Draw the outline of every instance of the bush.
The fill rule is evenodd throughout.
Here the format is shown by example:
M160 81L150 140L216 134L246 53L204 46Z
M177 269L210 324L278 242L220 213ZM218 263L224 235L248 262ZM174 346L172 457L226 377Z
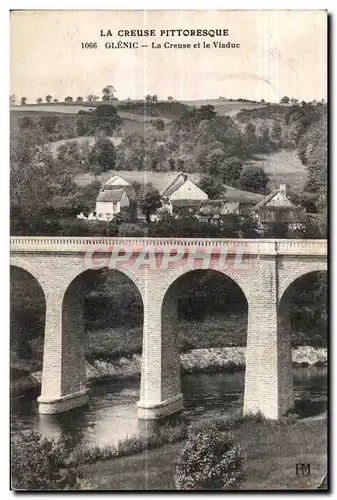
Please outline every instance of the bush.
M75 488L79 478L75 468L69 465L68 460L70 453L70 445L66 442L43 438L37 432L33 432L23 435L12 443L11 454L11 466L12 486L14 490L62 490Z
M197 433L202 432L206 432L210 427L214 428L218 431L227 431L234 428L238 427L244 420L241 410L235 410L226 415L222 416L209 417L198 420L193 422L189 425L188 432L189 436L195 435Z
M233 441L231 434L220 432L215 425L210 425L208 429L200 430L191 434L189 438L185 443L178 457L176 464L176 470L174 478L176 488L186 490L214 490L235 489L243 480L243 475L241 469L244 457L240 447L236 446Z

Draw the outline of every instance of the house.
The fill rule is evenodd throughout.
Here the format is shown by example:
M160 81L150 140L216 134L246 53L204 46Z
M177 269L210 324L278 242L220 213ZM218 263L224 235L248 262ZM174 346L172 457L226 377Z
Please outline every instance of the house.
M258 202L264 199L263 195L240 190L229 186L225 186L226 190L222 199L211 200L207 200L200 203L197 214L198 219L205 221L216 220L224 216L231 214L242 216L246 216L250 214L251 210L256 204Z
M122 208L126 208L130 206L130 201L125 189L121 188L117 189L102 189L99 193L96 200L96 216L98 220L111 220L115 215L120 213Z
M178 212L182 210L186 210L193 213L198 209L200 202L208 199L208 195L198 187L196 183L191 180L187 174L178 171L176 174L172 175L169 181L160 193L162 197L163 205L161 211L167 212L173 214L174 212Z
M130 205L135 199L135 194L131 185L120 176L114 175L104 183L97 197L95 210L88 215L88 220L96 220L109 221L113 219L115 215L120 213L124 209L130 207ZM78 218L83 218L83 214L79 214Z
M269 225L279 222L287 224L290 229L300 229L304 225L306 218L306 211L304 207L294 205L288 197L285 183L281 184L278 188L274 190L262 200L253 207L252 212L257 221L260 228L267 229Z

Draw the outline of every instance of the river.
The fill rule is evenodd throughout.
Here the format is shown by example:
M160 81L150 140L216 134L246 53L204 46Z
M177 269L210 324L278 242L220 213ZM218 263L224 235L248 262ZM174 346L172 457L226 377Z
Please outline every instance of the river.
M11 429L13 438L18 437L21 431L35 430L45 437L52 437L71 436L77 444L82 443L90 446L97 445L102 446L114 444L118 441L132 435L140 435L147 432L149 423L137 419L137 412L136 403L139 398L139 380L129 379L120 379L93 385L90 391L90 401L89 405L58 415L39 415L36 394L29 393L12 401L11 422ZM224 414L234 408L240 408L242 404L244 385L244 371L235 373L197 373L184 375L182 379L182 387L184 396L185 414L193 418L198 418L216 414ZM318 414L326 410L327 406L327 371L325 367L303 368L298 367L293 369L294 377L295 411L302 417Z

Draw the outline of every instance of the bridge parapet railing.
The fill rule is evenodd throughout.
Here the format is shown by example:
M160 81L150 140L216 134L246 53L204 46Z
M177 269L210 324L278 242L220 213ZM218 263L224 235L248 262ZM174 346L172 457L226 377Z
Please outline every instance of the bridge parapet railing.
M10 252L79 252L84 253L94 247L100 251L109 251L116 247L132 247L136 253L145 247L154 248L158 251L169 252L174 249L186 248L193 249L201 249L211 252L226 248L229 253L234 253L239 249L243 254L260 255L327 255L327 240L271 239L213 239L191 238L119 238L75 237L10 237Z
M277 254L284 255L311 255L326 256L328 248L327 240L325 239L285 239L280 240L275 240L275 247Z

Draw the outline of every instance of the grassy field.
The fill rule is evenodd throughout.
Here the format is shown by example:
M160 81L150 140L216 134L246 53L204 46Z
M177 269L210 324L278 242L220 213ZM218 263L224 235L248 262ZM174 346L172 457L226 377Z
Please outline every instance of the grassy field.
M299 420L292 424L284 426L280 425L273 425L267 422L258 422L244 421L237 428L232 430L235 442L242 447L247 456L247 461L245 467L246 480L240 489L245 490L271 490L282 489L305 490L318 488L327 469L327 421L325 415ZM115 490L174 490L174 482L175 460L183 444L178 443L171 445L166 445L160 449L143 452L137 455L91 464L81 468L90 489ZM311 475L307 477L303 476L296 476L295 463L311 463Z
M257 160L249 162L250 165L255 165L263 167L270 177L269 188L273 189L281 184L286 184L293 191L302 191L305 185L307 178L307 169L301 162L296 151L289 151L284 150L268 155L263 155Z
M63 114L78 115L79 111L84 111L88 112L91 108L92 109L98 106L91 107L79 105L70 105L56 104L52 105L42 104L40 105L30 105L11 107L11 112L19 114L20 113L53 113L54 115ZM150 123L159 118L156 116L152 117L125 111L118 110L118 114L123 119ZM169 123L171 121L166 118L161 118L165 123Z
M40 116L53 115L51 116L64 115L72 116L76 121L79 111L87 111L91 109L90 107L78 105L64 105L60 104L50 105L41 105L28 105L20 107L19 106L11 108L11 113L15 116L25 115ZM146 134L147 130L153 129L152 122L159 117L144 116L144 115L118 110L118 114L124 121L121 127L124 133L136 133L142 136ZM166 118L161 118L167 127L172 120ZM73 140L81 139L83 138L68 139Z
M185 105L198 107L204 105L210 105L214 106L216 112L220 115L225 115L233 117L241 110L246 109L252 109L266 106L266 104L260 103L240 102L236 101L232 102L225 101L221 99L202 99L204 100L188 101L180 101Z
M47 103L35 104L27 104L23 106L12 106L9 110L16 112L20 112L24 111L29 112L51 112L63 114L78 114L79 110L86 111L94 108L103 103L101 102L95 102L91 103L81 104L71 103L67 104L59 103L45 104ZM234 116L241 110L252 109L266 106L266 104L260 103L240 102L236 101L232 102L225 101L221 99L201 99L203 100L183 101L179 101L184 105L197 107L205 105L212 105L220 115L225 115ZM127 111L117 110L121 117L136 119L143 116ZM157 118L157 117L146 116L144 121L150 121ZM121 102L117 101L115 102L111 103L118 108ZM170 120L162 118L165 122Z
M159 190L163 189L172 177L172 173L164 172L155 172L148 170L141 171L135 170L121 170L117 171L111 170L97 176L97 179L102 183L106 182L112 175L118 175L130 183L134 181L141 183L153 183ZM75 176L75 182L80 186L84 186L94 181L96 176L89 172L81 172ZM196 173L193 173L188 176L193 182L199 182L200 178L200 174Z

